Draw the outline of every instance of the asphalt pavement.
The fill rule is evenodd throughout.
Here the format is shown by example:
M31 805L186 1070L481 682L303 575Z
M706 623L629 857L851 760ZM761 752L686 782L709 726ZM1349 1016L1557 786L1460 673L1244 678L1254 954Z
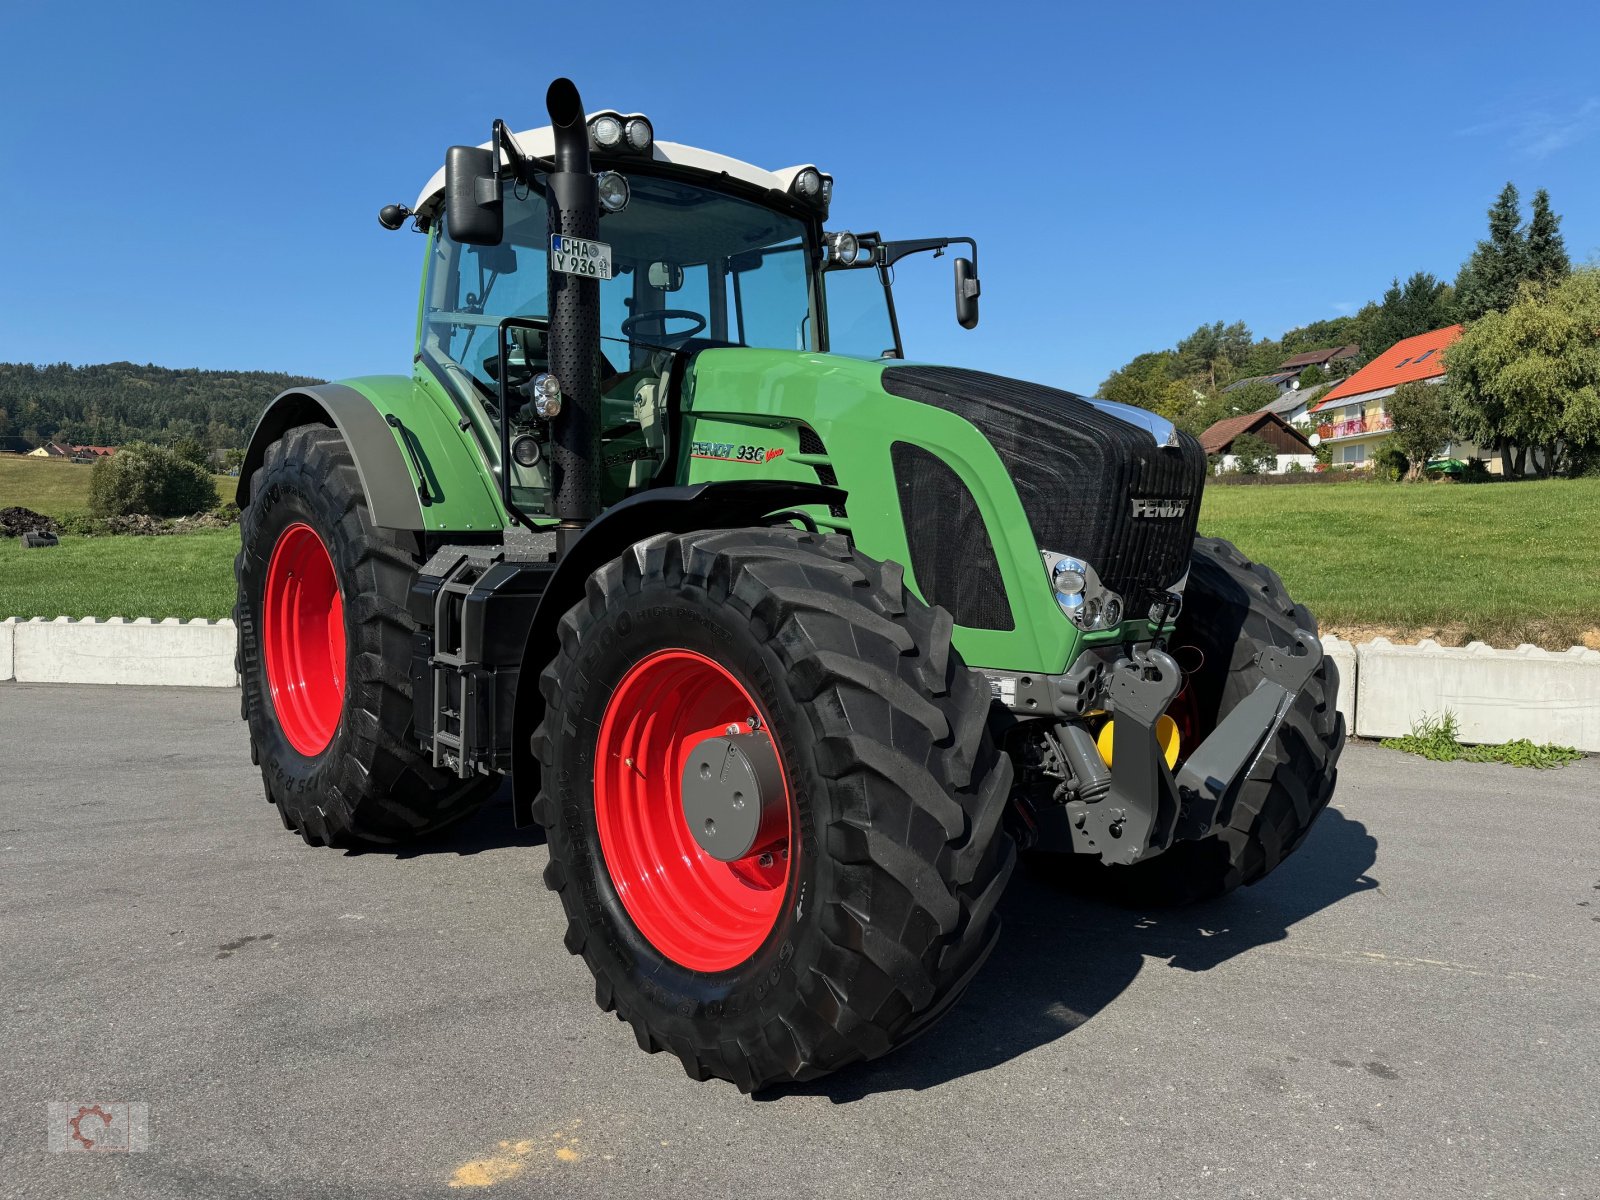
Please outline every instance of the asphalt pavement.
M753 1100L722 1083L693 1084L670 1056L641 1054L628 1029L594 1007L588 971L562 948L560 906L539 881L546 851L499 803L444 839L414 851L354 854L308 847L281 827L250 764L234 691L0 685L0 1195L24 1197L380 1197L419 1196L787 1197L1600 1197L1600 760L1548 772L1426 761L1359 744L1347 749L1335 802L1297 856L1262 884L1214 904L1176 912L1131 913L1071 895L1042 873L1020 873L1005 901L1003 942L964 1000L931 1032L891 1058ZM139 1153L52 1153L49 1103L145 1105L149 1148Z

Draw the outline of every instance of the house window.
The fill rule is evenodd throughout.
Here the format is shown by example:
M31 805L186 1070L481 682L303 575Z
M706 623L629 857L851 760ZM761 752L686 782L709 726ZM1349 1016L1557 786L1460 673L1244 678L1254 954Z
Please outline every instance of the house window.
M1411 357L1408 357L1397 363L1394 369L1398 370L1412 361Z
M1342 448L1342 462L1349 464L1363 464L1366 460L1366 446L1363 444L1347 446Z
M1430 349L1415 359L1415 363L1420 364L1432 355L1436 351Z

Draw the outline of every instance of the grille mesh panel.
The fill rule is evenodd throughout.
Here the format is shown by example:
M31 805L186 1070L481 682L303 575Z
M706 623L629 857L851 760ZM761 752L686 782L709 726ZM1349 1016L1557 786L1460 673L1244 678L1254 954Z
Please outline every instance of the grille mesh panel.
M957 624L967 627L1008 631L1014 628L1013 616L1000 574L996 553L974 497L950 465L933 453L911 443L895 442L890 449L894 474L911 557L911 567L926 602L944 606Z
M1180 432L1178 448L1157 447L1148 432L1098 410L1077 394L975 371L937 367L894 367L882 373L883 387L890 393L953 412L973 424L993 446L1011 476L1039 547L1085 559L1094 567L1106 585L1124 597L1132 615L1142 615L1154 599L1181 578L1188 568L1206 469L1205 455L1196 438ZM1182 517L1133 517L1133 500L1184 500ZM939 536L963 536L943 515L935 524Z

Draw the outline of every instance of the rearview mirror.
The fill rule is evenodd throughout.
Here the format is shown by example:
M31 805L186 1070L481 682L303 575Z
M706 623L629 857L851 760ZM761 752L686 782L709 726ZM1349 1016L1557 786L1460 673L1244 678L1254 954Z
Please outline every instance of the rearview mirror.
M979 316L978 298L981 290L980 282L976 275L972 260L958 256L954 261L955 297L957 321L965 329L972 329L978 324Z
M495 154L491 150L465 146L452 146L446 152L446 220L449 236L458 243L481 246L497 245L503 238L504 220Z
M684 271L680 264L661 261L651 263L648 269L648 282L651 287L666 292L672 292L682 289L684 282Z

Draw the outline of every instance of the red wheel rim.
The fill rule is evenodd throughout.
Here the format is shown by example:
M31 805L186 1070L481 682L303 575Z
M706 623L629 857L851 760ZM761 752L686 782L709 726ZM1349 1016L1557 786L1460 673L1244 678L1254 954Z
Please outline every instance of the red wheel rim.
M682 769L697 743L757 716L770 735L767 719L747 691L725 668L706 656L680 648L654 652L629 669L610 698L599 728L594 779L594 799L599 838L608 873L629 916L649 943L670 960L695 971L714 972L737 966L757 951L777 923L787 893L794 814L784 777L784 840L765 854L725 863L700 848L682 815Z
M284 530L276 543L268 565L261 622L267 681L280 727L295 750L308 757L318 755L332 739L342 713L346 668L346 650L342 600L330 555L318 534L308 524L294 523Z

